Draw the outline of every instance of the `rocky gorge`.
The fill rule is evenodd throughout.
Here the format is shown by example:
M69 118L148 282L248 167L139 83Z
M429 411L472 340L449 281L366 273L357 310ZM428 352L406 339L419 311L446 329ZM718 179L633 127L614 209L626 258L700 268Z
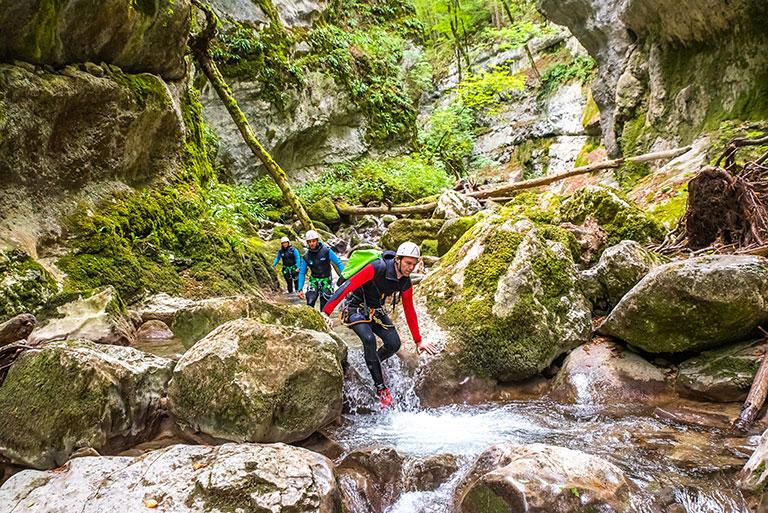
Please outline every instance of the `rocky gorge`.
M759 247L742 251L724 242L696 251L680 245L695 178L735 137L759 141L738 151L737 163L763 163L768 147L767 7L755 0L709 0L692 5L661 0L473 1L462 2L378 0L292 1L212 0L221 24L210 52L262 144L282 167L324 240L344 258L360 248L394 249L407 239L419 245L424 256L414 295L422 335L439 349L437 356L416 353L402 314L393 314L404 344L383 368L396 405L380 409L357 336L284 292L272 260L284 235L301 248L302 226L242 139L228 112L187 51L188 38L204 26L200 11L189 0L0 1L0 374L0 512L306 512L333 513L669 512L761 512L765 502L768 419L762 408L753 423L737 423L768 350L768 257ZM483 195L496 186L550 177L604 160L681 147L676 157L637 164L629 162L506 195ZM376 211L349 215L350 206ZM391 205L419 210L401 215Z

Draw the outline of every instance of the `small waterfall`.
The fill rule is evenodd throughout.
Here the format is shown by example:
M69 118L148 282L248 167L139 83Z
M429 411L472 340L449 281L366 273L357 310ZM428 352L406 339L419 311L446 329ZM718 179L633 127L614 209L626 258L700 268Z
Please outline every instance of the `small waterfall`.
M376 412L380 409L376 392L372 379L365 363L362 347L356 346L348 347L348 363L349 367L344 385L344 398L348 411L353 414ZM395 402L392 409L398 411L417 411L420 407L419 400L415 392L415 383L406 366L396 354L383 363L382 367L385 383L389 387Z

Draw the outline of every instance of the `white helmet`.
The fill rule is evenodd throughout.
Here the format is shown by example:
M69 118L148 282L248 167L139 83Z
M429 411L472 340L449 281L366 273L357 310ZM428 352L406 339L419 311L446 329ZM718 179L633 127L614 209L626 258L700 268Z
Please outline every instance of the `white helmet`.
M420 248L414 242L406 241L399 246L396 253L396 256L403 257L409 257L420 258L421 256Z
M280 240L281 243L290 243L290 242L289 238L284 236Z
M318 232L314 230L308 230L304 236L304 240L307 241L316 239L320 240L320 236Z

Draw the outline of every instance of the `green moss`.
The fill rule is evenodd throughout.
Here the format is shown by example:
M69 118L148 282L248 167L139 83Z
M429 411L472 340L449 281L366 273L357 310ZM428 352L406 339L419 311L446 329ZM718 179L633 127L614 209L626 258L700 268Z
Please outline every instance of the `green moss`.
M135 9L145 15L150 17L154 17L157 11L157 0L130 0L130 5Z
M164 108L171 106L172 102L165 84L162 79L155 75L147 73L137 74L129 74L114 70L110 76L114 81L131 92L137 104L142 108L147 108L153 106L158 106Z
M421 220L420 219L399 219L390 224L381 239L382 248L395 250L401 244L406 241L410 241L420 245L425 240L434 240L435 236L439 231L445 220L437 219L427 219Z
M577 167L585 166L589 164L589 154L594 151L602 147L601 141L599 137L590 137L581 149L577 157L574 165Z
M421 254L424 256L438 256L437 245L438 247L438 241L433 239L427 239L422 241L420 245Z
M594 99L590 88L587 98L587 102L584 109L582 117L582 126L586 129L595 118L600 116L599 108Z
M0 437L6 446L26 455L39 454L46 460L44 465L50 467L63 463L68 457L66 442L74 443L76 447L85 446L101 448L106 441L97 426L102 422L111 418L109 397L113 386L109 381L98 376L98 370L62 356L62 343L45 347L38 351L27 352L14 364L0 390L0 408L4 412L0 419Z
M306 209L309 216L313 221L318 221L326 225L337 225L341 220L341 218L332 199L326 197L312 204L312 205Z
M508 165L523 170L523 179L531 179L540 177L546 175L549 163L549 148L555 141L554 137L529 139L515 146Z
M634 240L642 243L662 238L666 232L660 222L620 195L617 191L601 187L592 187L580 190L563 203L560 212L561 220L577 224L582 224L588 215L594 217L598 223L609 235L608 245L612 245L624 240Z
M0 251L0 275L2 279L0 283L0 323L13 316L26 312L37 314L47 308L58 292L58 286L54 278L39 264L19 249L5 252Z
M513 199L505 204L502 214L508 217L524 217L538 223L551 223L557 212L560 205L560 197L553 194L527 191L516 194Z
M464 286L466 290L465 295L471 297L477 295L488 296L488 292L495 290L498 280L505 274L510 262L514 259L519 245L523 238L519 233L497 230L487 238L485 248L481 256L469 264L465 272Z
M207 133L202 114L202 106L199 100L199 92L191 87L186 96L182 113L186 131L183 146L185 170L186 175L189 179L205 183L213 179L215 174L208 155Z
M570 231L560 227L548 224L537 224L537 228L541 231L542 235L545 239L561 243L569 251L571 258L575 261L579 261L582 252L581 247L574 234Z
M503 498L498 495L489 487L483 484L475 484L464 498L461 504L462 511L469 513L508 513L511 509L511 505Z
M652 205L650 210L654 217L660 221L667 229L674 229L686 213L688 196L687 187L687 182L670 197L657 204Z
M41 62L49 58L54 48L58 38L57 30L59 13L62 7L68 3L68 0L41 0L38 4L35 14L23 31L24 35L21 44L21 54L25 57L34 62Z
M474 215L450 220L446 221L437 234L437 256L445 255L457 241L480 220L481 215Z

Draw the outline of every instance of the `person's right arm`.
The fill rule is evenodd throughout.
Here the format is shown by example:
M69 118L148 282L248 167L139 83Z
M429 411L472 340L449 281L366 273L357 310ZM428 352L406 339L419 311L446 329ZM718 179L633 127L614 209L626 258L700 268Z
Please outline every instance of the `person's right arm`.
M281 257L281 250L278 250L278 252L273 263L273 267L275 267L278 263Z
M373 264L369 264L355 274L340 287L336 290L329 300L324 309L323 312L330 315L339 303L350 293L357 289L364 284L373 279L375 273Z
M301 258L300 262L299 271L299 276L298 281L297 292L302 293L307 269L307 264L305 259Z

